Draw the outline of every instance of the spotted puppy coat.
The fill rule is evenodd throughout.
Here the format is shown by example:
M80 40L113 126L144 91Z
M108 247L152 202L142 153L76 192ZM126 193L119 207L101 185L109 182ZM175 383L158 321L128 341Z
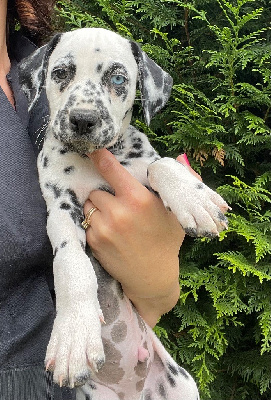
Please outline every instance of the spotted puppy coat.
M31 109L45 84L50 111L50 118L43 146L38 158L38 166L41 188L48 207L48 219L47 228L54 252L54 278L57 312L46 356L46 365L54 371L54 380L61 385L77 386L77 400L195 400L199 398L195 383L189 374L175 363L148 325L144 322L123 292L119 283L105 272L91 254L87 254L85 232L82 227L83 205L92 190L102 188L110 189L85 154L101 148L108 148L125 168L143 184L157 192L165 205L175 213L186 232L196 236L215 236L226 227L226 220L224 216L227 206L223 199L195 178L185 166L170 158L160 158L144 134L129 125L138 81L141 93L146 122L150 122L152 116L164 106L170 94L172 83L171 77L149 58L137 44L107 30L95 28L88 28L58 35L28 58L20 65L20 79Z

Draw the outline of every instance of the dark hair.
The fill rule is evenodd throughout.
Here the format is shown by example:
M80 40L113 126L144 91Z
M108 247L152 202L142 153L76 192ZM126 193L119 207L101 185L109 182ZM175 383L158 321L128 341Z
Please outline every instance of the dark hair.
M14 30L16 22L20 23L22 29L27 36L29 36L37 43L40 41L42 37L51 33L51 19L54 6L56 0L8 0L7 25L8 32L10 33Z

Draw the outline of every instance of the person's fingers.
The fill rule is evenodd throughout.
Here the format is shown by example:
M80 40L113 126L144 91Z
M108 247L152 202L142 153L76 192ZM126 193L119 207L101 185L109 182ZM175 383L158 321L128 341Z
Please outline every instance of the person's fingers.
M191 167L188 159L186 155L187 154L182 154L180 155L175 159L179 162L187 166L187 167L191 173L192 174L198 179L201 181L202 181L202 179L200 175L194 171Z
M178 161L184 164L185 164L190 167L190 163L188 159L186 154L184 153L180 155L176 158L177 160Z
M84 210L83 208L84 213L85 217L86 215L91 208L96 207L92 202L91 200L87 199L84 205Z
M119 162L112 153L105 149L101 149L94 152L89 155L94 164L98 171L114 190L116 195L120 195L124 194L126 195L130 192L141 188L141 183L128 172Z
M113 194L110 193L105 191L99 190L93 190L89 195L88 199L89 203L87 204L95 204L95 208L96 206L100 211L105 213L106 214L109 209L113 208L118 206L118 202Z

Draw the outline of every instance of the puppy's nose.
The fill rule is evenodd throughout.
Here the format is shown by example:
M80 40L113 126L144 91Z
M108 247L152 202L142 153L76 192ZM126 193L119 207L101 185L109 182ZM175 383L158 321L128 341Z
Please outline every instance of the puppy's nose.
M91 133L91 132L95 127L98 121L98 119L97 112L89 110L81 109L75 109L70 112L70 124L72 129L81 135Z

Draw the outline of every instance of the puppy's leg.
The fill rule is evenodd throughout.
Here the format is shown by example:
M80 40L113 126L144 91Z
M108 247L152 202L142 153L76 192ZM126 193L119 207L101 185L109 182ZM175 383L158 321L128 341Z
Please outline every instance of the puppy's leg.
M142 397L142 399L152 399L189 400L199 400L199 394L195 382L188 372L182 368L176 363L165 349L162 344L152 331L148 332L152 337L152 341L154 353L153 361L150 365L148 373L145 382Z
M92 369L97 371L104 362L104 354L101 336L101 322L103 318L97 297L97 279L91 263L84 250L85 244L85 233L74 215L75 211L68 207L68 201L62 198L54 201L48 208L49 213L47 225L48 232L54 251L54 280L56 296L56 316L46 356L47 369L54 369L54 380L61 385L67 385L71 386L83 384L88 378Z

